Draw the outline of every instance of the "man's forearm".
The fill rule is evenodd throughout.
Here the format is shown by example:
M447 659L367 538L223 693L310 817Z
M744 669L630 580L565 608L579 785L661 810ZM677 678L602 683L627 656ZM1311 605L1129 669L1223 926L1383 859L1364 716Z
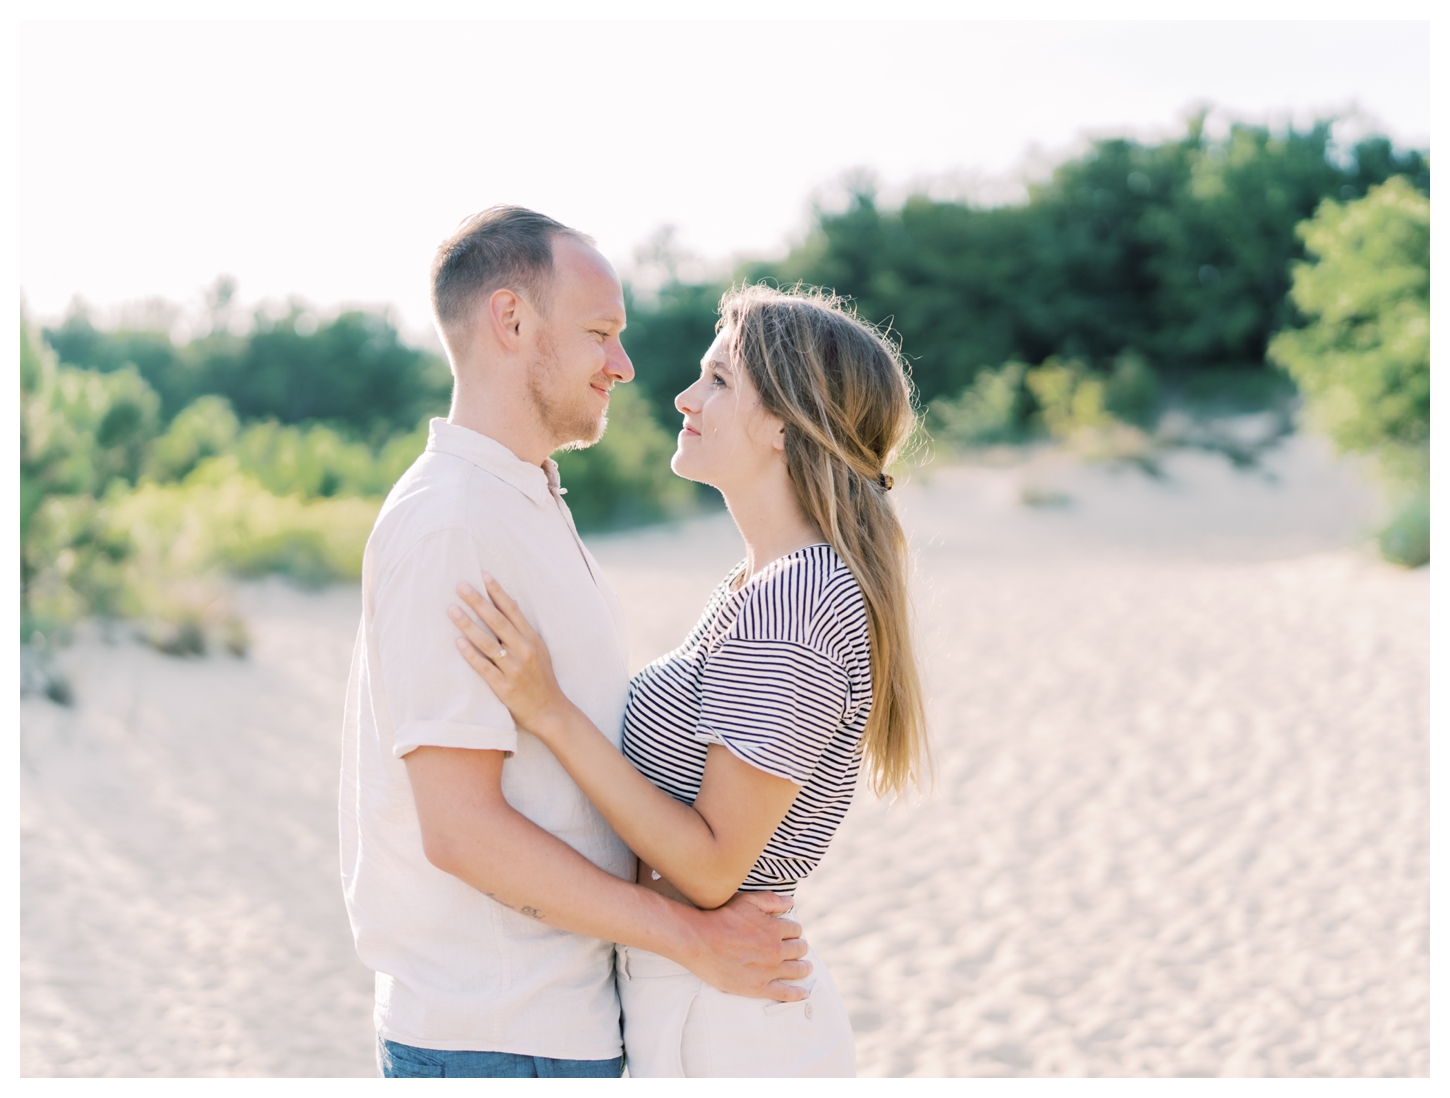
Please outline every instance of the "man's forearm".
M487 821L487 839L454 846L447 870L471 886L525 916L578 934L646 949L676 961L719 988L736 994L785 1000L800 999L808 993L780 981L803 978L810 970L798 925L771 917L789 905L774 895L740 896L715 912L700 912L607 873L512 809L505 806Z
M784 999L799 998L804 992L779 981L804 976L810 967L799 960L805 949L798 925L775 918L789 903L774 896L739 897L715 912L701 912L609 874L512 808L500 792L503 758L501 751L419 747L405 757L426 856L433 865L526 917L582 935L642 948L670 957L717 987L735 993Z
M465 835L455 835L440 866L482 893L525 916L582 935L644 948L681 961L697 947L693 910L608 873L507 805L498 806Z
M526 917L581 934L674 955L690 947L690 923L696 912L609 874L514 809L502 794L503 752L492 750L472 750L423 746L404 756L426 857L433 865Z

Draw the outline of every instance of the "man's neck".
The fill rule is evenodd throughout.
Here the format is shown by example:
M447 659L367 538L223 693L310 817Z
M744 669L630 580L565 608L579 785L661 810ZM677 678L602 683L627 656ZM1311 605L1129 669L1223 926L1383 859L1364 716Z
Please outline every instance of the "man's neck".
M453 397L447 421L486 436L503 445L525 462L539 467L556 447L545 435L537 413L525 394L510 394L497 391L494 387L478 384L466 385L461 381L455 381Z

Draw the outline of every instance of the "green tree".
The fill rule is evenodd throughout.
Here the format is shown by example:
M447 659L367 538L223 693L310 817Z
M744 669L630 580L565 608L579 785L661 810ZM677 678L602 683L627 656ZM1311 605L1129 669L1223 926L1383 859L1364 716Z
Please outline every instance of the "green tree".
M397 429L410 430L422 416L445 410L451 390L451 376L442 360L403 344L387 318L364 312L348 312L320 325L307 312L297 309L277 324L258 317L258 328L234 355L218 356L208 362L208 391L228 397L241 419L275 418L289 425L315 419L346 424L377 441Z
M403 344L387 317L353 310L323 324L299 302L279 321L259 312L248 335L238 336L221 327L178 348L166 331L97 329L84 305L74 306L61 325L45 330L45 338L63 363L107 373L131 367L160 395L162 419L169 421L203 394L223 395L242 420L271 418L289 424L322 419L376 443L396 430L411 430L422 417L447 408L452 379L443 359Z
M1316 261L1297 264L1293 273L1293 302L1310 321L1305 327L1280 333L1271 344L1271 357L1294 377L1305 397L1309 418L1344 451L1372 454L1407 499L1400 518L1391 528L1386 548L1390 556L1415 565L1428 559L1428 453L1430 420L1429 199L1402 178L1371 187L1363 198L1346 202L1326 201L1298 233ZM1404 523L1424 528L1423 543Z
M1013 360L1037 364L1052 356L1077 360L1105 375L1118 355L1133 348L1156 374L1179 381L1213 367L1262 372L1270 336L1294 318L1287 298L1290 264L1304 254L1294 228L1326 198L1357 194L1395 174L1428 189L1428 162L1419 152L1396 153L1382 137L1361 142L1346 160L1332 154L1329 123L1278 133L1261 126L1234 125L1223 140L1206 137L1200 117L1179 138L1155 143L1101 139L1030 189L1026 203L985 208L913 194L894 210L880 207L871 183L859 180L844 211L819 211L807 239L781 262L748 264L739 276L824 285L853 298L866 318L889 323L900 335L920 393L927 400L960 393L982 369Z
M103 501L125 491L144 463L147 443L157 429L159 399L132 367L107 373L61 366L52 351L39 341L22 311L20 329L20 500L22 636L50 632L89 612L113 608L119 589L118 567L126 547L109 534L102 519Z

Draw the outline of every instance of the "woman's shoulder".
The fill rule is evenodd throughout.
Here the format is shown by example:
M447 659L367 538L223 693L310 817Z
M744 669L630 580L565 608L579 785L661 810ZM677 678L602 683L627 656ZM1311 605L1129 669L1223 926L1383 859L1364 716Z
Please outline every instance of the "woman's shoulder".
M857 580L832 546L821 542L795 551L771 563L745 585L740 594L745 597L733 631L738 637L792 641L832 652L858 633L864 636L867 626L865 602Z

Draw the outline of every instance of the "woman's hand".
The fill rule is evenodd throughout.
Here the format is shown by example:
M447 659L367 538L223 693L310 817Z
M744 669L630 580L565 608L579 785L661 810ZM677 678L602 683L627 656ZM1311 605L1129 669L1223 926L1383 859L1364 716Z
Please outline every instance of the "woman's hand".
M457 642L461 654L504 703L519 726L543 738L549 727L572 708L555 679L547 646L530 625L514 601L490 575L482 575L488 598L464 582L456 590L484 624L480 625L458 606L449 607L449 615L463 635Z

